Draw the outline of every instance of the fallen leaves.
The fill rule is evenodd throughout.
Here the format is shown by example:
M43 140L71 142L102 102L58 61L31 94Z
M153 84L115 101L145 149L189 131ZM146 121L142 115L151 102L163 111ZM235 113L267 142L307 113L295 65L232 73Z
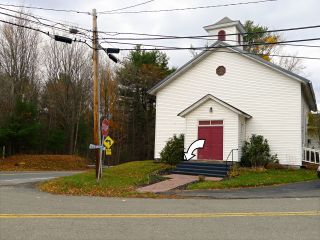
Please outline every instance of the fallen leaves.
M42 170L46 171L71 170L82 170L87 168L87 160L79 156L73 155L15 155L0 161L0 171L37 171Z

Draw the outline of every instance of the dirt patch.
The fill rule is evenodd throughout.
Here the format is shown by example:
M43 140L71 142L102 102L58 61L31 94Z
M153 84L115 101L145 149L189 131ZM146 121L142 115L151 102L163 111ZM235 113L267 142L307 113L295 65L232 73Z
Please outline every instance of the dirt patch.
M15 155L0 161L0 171L47 171L76 170L82 170L87 169L87 160L79 156L73 155Z

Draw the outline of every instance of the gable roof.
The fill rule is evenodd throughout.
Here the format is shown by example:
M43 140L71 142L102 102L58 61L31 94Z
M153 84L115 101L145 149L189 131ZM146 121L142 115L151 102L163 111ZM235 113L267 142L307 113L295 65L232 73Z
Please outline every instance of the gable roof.
M157 91L164 87L173 80L188 70L207 56L211 54L221 48L227 48L244 56L255 61L273 69L274 70L279 72L289 77L302 83L303 90L307 93L308 103L312 111L317 111L317 107L316 100L314 92L311 81L299 75L285 69L277 65L267 61L258 56L243 50L239 48L220 41L217 41L211 45L207 49L203 51L185 64L174 72L159 82L148 91L149 94L155 95Z
M188 114L194 110L199 107L206 102L211 99L212 100L227 108L236 113L245 117L246 118L252 118L252 116L237 108L214 96L210 94L208 94L206 95L191 105L179 113L178 116L184 117Z
M213 29L221 28L226 27L236 26L241 33L245 33L246 32L243 25L242 24L239 20L231 20L230 18L226 17L224 17L224 18L217 22L213 24L206 26L202 27L207 31Z
M218 25L232 22L234 21L230 19L231 18L225 17L224 18L217 22L212 25Z

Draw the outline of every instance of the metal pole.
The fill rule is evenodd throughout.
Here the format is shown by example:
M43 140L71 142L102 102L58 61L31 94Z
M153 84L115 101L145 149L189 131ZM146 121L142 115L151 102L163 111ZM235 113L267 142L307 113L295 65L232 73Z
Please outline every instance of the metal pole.
M5 146L3 146L3 150L2 157L3 161L5 158Z
M93 134L94 138L94 144L99 146L100 142L100 128L99 107L99 95L100 97L99 90L98 68L98 43L97 22L97 18L96 9L92 9L93 31L93 39L92 43L93 53L93 94L94 100L93 104L94 124L94 130ZM96 177L97 181L99 180L100 176L100 149L96 149L95 155L96 161Z

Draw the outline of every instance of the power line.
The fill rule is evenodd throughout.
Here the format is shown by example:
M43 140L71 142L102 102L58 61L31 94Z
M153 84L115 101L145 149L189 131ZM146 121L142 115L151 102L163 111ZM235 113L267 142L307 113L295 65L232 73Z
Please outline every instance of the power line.
M258 43L254 44L247 44L237 45L227 46L197 47L179 47L159 48L145 48L141 50L148 51L157 51L178 50L198 50L209 51L213 51L217 48L219 52L234 53L236 52L233 52L225 51L222 49L237 47L246 46L265 45L267 44L272 45L276 45L273 43ZM295 56L288 55L270 54L260 54L247 52L243 52L243 54L250 55L262 56L266 55L272 57L296 58L298 59L319 60L320 60L320 57L315 57ZM309 41L320 40L320 38L316 38L314 39L304 39L298 40L282 41L285 42L294 42ZM137 50L134 48L122 48L119 50L124 51L128 51Z
M26 6L20 5L8 4L4 4L0 3L1 6L13 7L20 8L34 9L41 10L51 11L62 12L77 13L81 13L91 15L91 13L86 11L82 11L70 9L62 9L46 8L42 7Z
M87 29L74 24L75 25L66 24L61 22L57 22L60 20L54 20L42 17L42 16L26 13L22 11L18 11L2 7L0 7L0 9L1 9L19 14L29 17L33 18L41 24L44 24L41 20L52 23L54 24L47 27L56 28L56 29L58 28L54 25L59 25L66 28L64 31L69 32L71 31L69 30L75 28L80 30L82 30L75 34L78 34L90 40L91 40L91 37L86 34L85 32L89 33L93 33L91 29ZM24 20L28 21L31 19L26 19ZM10 15L13 17L15 16Z
M191 7L181 8L167 9L149 10L133 11L129 11L111 12L102 12L99 14L128 14L147 13L155 13L164 12L181 11L192 10L201 9L205 9L223 7L233 6L242 5L255 4L269 2L275 2L279 0L260 0L262 1L243 2L234 3L226 4L213 5L205 6Z
M44 34L52 38L53 37L57 35L52 35L48 32L44 31L40 29L35 28L30 26L23 25L15 23L0 19L0 22L11 25L18 27L20 27L31 30L39 32ZM91 46L86 43L86 41L80 39L74 38L71 40L74 42L84 43L88 45L88 46L92 48Z
M315 57L297 56L288 55L270 54L266 54L267 56L274 57L293 58L311 60L320 60L320 57ZM241 54L248 55L252 55L261 57L265 55L264 54L260 54L248 52L241 52ZM238 52L232 52L224 50L223 49L224 48L226 48L227 47L222 47L222 49L221 49L216 50L219 52L234 54L238 54ZM140 50L151 51L161 51L162 49L159 49L155 48L153 49L142 49ZM213 48L209 48L209 49L202 50L206 52L211 51L215 51L215 49ZM120 48L121 51L128 50L132 51L137 49L122 49ZM174 50L185 50L183 49L171 49ZM189 48L185 48L188 50L192 50L192 48L188 49ZM169 49L163 49L165 50L171 50ZM231 45L230 47L232 47Z
M209 40L213 37L217 37L220 35L207 35L187 36L176 36L160 35L156 35L160 37L156 37L145 38L133 37L111 37L101 38L99 39L114 40L138 40L142 41L155 40L162 40L181 39L192 39ZM243 35L258 34L267 33L280 32L289 31L304 30L309 29L320 28L320 25L310 25L312 26L308 26L289 28L271 30L256 32L247 32L241 34ZM238 35L238 33L233 33L229 34L226 34L226 36L231 36ZM121 34L137 34L135 33L118 33ZM148 35L146 34L139 34L142 35ZM105 32L100 32L103 33Z
M125 45L142 46L159 48L177 48L174 46L167 46L150 44L136 43L125 42L109 41L104 41L99 43L103 44L101 43L116 44ZM320 48L320 45L313 45L297 44L283 43L279 42L275 43L270 43L262 42L258 45L267 45L267 44L271 45L288 46L301 47ZM189 48L192 49L196 50L199 48L205 48L203 47L193 47L193 46ZM239 41L233 40L228 40L228 42L237 42ZM219 40L217 39L211 39L214 40Z
M52 19L45 18L41 16L28 13L26 13L22 11L13 10L8 8L0 7L0 9L4 9L3 10L12 12L26 16L30 17L36 20L41 23L43 23L39 20L41 20L53 23L57 25L59 25L63 26L67 28L75 27L75 25L73 25L67 24L52 20ZM82 30L88 31L92 31L91 30L85 29L86 28L76 27Z
M30 19L25 18L14 15L9 14L2 12L0 12L0 14L10 17L15 18L21 20L28 21L28 22L43 26L45 27L54 28L58 30L69 32L69 30L67 29L62 28L55 26L40 22L41 21L34 21Z
M207 38L216 37L219 35L208 35L186 36L178 36L170 35L152 34L141 33L125 32L116 32L98 31L98 33L108 34L112 33L116 35L132 35L151 36L158 37L156 38L113 38L109 37L107 38L101 38L99 39L121 40L142 40L140 41L148 40L152 40L173 39L184 39L191 38L189 39L211 40ZM0 7L0 9L2 9L20 14L31 17L35 19L40 23L43 24L39 19L50 22L66 27L72 28L76 28L87 32L92 32L92 30L77 26L73 26L56 21L40 16L24 13L20 11L16 11L11 9ZM320 25L310 25L312 26L307 26L291 28L280 29L274 30L270 30L252 33L243 33L243 35L250 34L256 34L267 33L278 32L298 30L317 28L319 29ZM24 7L22 6L12 5L6 4L0 4L1 5L9 6ZM239 34L226 34L226 36L237 35ZM53 27L55 26L49 25L45 25L49 27ZM84 34L83 33L87 38L91 38ZM67 31L67 29L64 30Z
M231 47L246 47L264 45L277 45L289 43L303 42L310 41L319 41L320 39L320 37L318 38L301 39L295 40L289 40L281 41L273 43L263 42L259 42L247 44L243 44L231 45ZM209 46L206 46L202 47L178 47L160 48L156 50L202 50L214 48L227 48L224 46L215 46L211 47ZM135 50L133 49L121 49L124 50ZM144 49L147 50L155 50L153 49Z
M39 22L36 22L26 18L22 18L17 16L1 12L0 13L8 16L28 21L33 23L42 25L51 28L53 28L67 32L69 32L70 28L76 27L75 26L71 26L63 23L44 18L30 14L25 13L0 7L0 9L2 9L15 12L16 13L31 17L37 20ZM213 35L191 36L177 36L159 35L153 34L131 33L118 33L121 34L135 34L142 35L159 36L163 36L163 38L147 38L144 40L158 40L166 38L170 39L193 38L207 40L214 40L210 37L219 36L217 35ZM270 30L252 33L243 33L246 34L256 34L263 33L280 32L285 31L302 30L306 29L319 28L320 26L320 25L315 25L311 26L307 26L291 28L282 29L274 30ZM142 38L102 38L100 39L129 40L142 40ZM82 31L92 32L91 30L76 26L77 29L84 30ZM56 24L54 25L50 25L42 22L39 19L50 22L54 23ZM83 33L78 33L89 39L91 39L90 37ZM55 25L60 25L66 27L67 29L62 28L55 26ZM315 46L308 46L308 45L305 47L317 47ZM236 34L225 34L228 35L238 35ZM142 44L146 46L148 45L146 44ZM102 33L106 33L101 31L100 31ZM107 42L111 43L110 41Z
M111 10L100 12L97 13L101 14L105 14L118 11L127 9L132 8L143 5L147 4L156 0L148 0L150 1L146 1L138 4L132 5L125 7Z
M159 51L164 50L162 51L171 50L197 50L212 51L217 48L219 48L219 51L222 52L233 53L228 51L223 51L223 48L242 46L246 46L244 45L235 45L233 46L222 46L204 47L194 48L190 47L186 48L177 48L179 47L166 48L160 49L162 48L154 48L144 49L142 50L149 51ZM28 26L18 24L10 22L3 20L0 19L0 22L32 30L39 32L51 37L50 33L45 31ZM269 54L268 56L275 57L295 58L304 59L316 60L320 60L320 58L316 57L293 56L286 55ZM320 38L315 38L313 39L307 39L295 40L285 41L288 42L311 41L316 40L320 40ZM93 49L87 42L80 39L73 39L71 41L83 43L90 47L92 49ZM260 54L245 52L243 52L243 54L252 55L262 56L264 54ZM123 51L126 50L130 51L133 50L137 50L133 48L127 49L123 48L125 49L119 49ZM104 50L101 48L99 48L99 50ZM247 45L249 46L253 45L251 44L252 45Z
M1 12L0 13L1 14L11 17L19 19L30 22L35 24L44 26L49 28L56 29L62 31L68 32L69 33L71 28L75 28L75 27L75 26L68 25L63 23L51 20L43 17L30 14L21 11L17 11L1 7L0 8L6 11L10 11L15 13L18 14L18 15L12 15L7 13ZM91 40L92 39L83 32L79 32L77 33L76 33L86 38ZM83 30L88 32L89 30L80 27L76 27L77 29ZM45 23L39 20L42 20L48 22L53 23L52 25L50 24ZM25 18L18 16L19 15L23 15L30 18L26 18ZM55 25L59 25L63 27L65 28L58 27ZM36 21L31 20L30 17L31 18L35 19Z
M38 29L28 26L22 25L15 23L10 22L0 19L0 22L8 24L19 27L21 27L32 30L43 33L44 34L48 36L50 36L49 32L46 32L42 30Z

